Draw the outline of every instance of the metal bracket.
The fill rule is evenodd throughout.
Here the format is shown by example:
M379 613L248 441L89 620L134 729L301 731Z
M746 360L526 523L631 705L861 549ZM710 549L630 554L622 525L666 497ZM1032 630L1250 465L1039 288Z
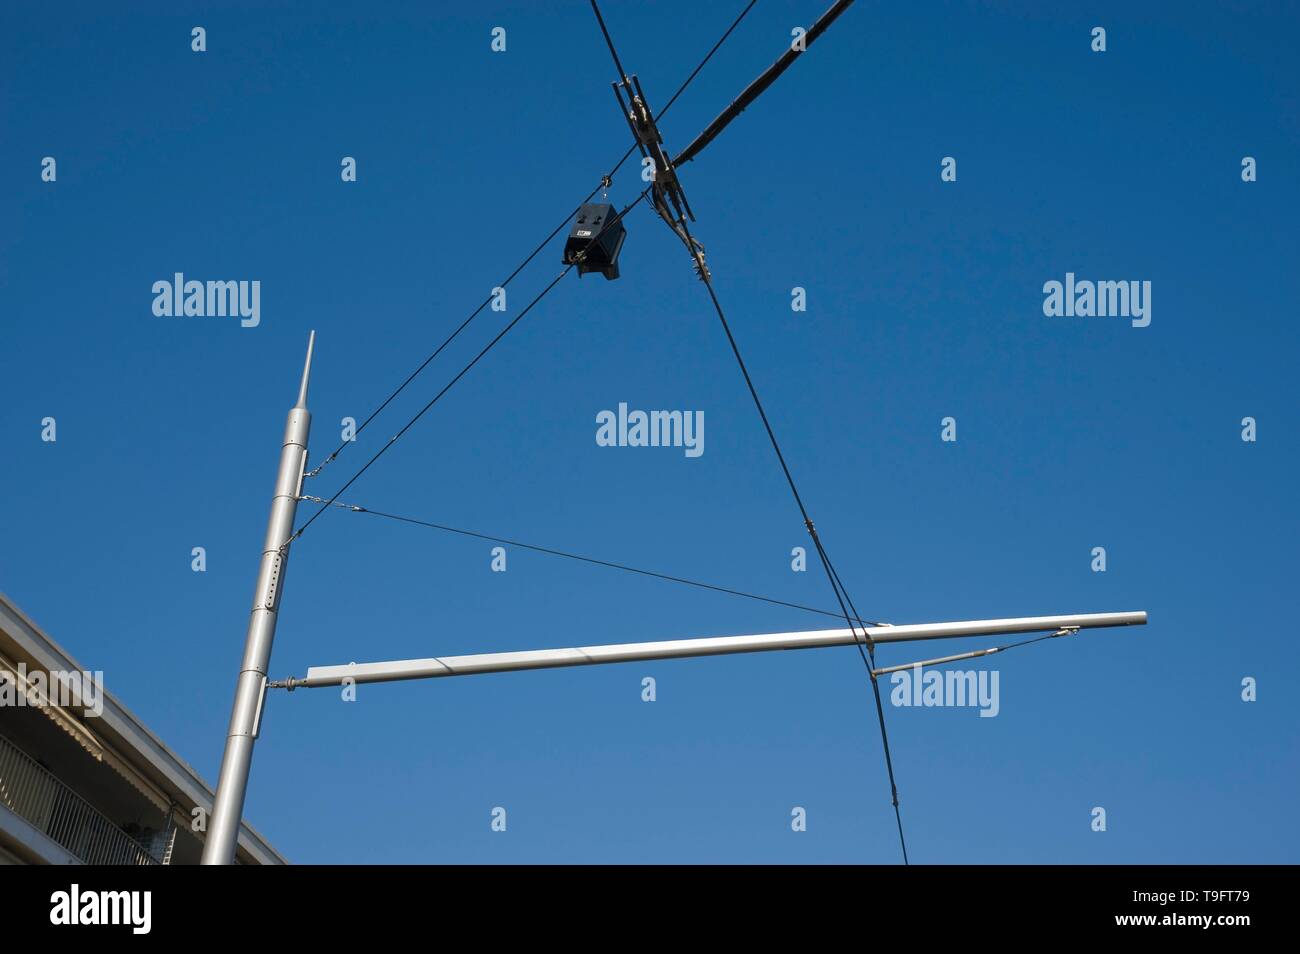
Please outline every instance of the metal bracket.
M260 734L260 729L265 702L266 690L268 686L267 676L263 676L261 682L256 708L255 720L251 732L251 737L256 740Z

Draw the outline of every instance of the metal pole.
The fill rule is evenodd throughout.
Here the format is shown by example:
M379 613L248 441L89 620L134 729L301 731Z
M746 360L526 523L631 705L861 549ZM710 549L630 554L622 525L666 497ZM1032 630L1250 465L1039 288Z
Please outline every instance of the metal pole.
M265 695L268 669L287 564L289 541L292 533L306 460L311 417L306 407L315 332L311 332L297 403L289 412L246 641L213 808L202 854L202 865L233 864L241 822L253 750L258 731Z
M837 629L801 632L683 639L664 641L469 655L309 668L306 678L274 683L278 688L337 686L350 678L355 684L599 664L850 645L861 640L861 630ZM1131 612L1051 616L871 627L865 629L875 643L1042 632L1058 630L1146 625L1146 612Z

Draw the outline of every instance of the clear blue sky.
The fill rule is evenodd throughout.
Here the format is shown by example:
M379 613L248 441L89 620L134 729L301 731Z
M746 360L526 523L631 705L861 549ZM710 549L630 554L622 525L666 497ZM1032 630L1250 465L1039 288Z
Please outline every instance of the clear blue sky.
M862 613L896 623L1146 608L1151 626L1050 643L986 661L1001 673L998 717L952 708L887 710L912 858L924 862L1297 862L1296 409L1297 17L1283 4L860 5L682 174L722 298L809 506ZM0 586L208 779L216 779L283 427L310 328L319 332L312 395L314 460L336 446L341 417L363 418L595 184L630 142L608 86L614 72L587 4L557 4L30 4L0 13L0 436ZM353 705L326 689L271 696L245 814L295 862L896 861L899 855L870 693L857 653L850 648L362 687ZM708 300L674 237L643 206L630 217L620 282L571 276L345 496L366 505L825 606L834 603L820 572L789 569L804 532ZM321 663L833 626L822 618L512 550L506 574L490 572L490 545L338 511L321 518L295 547L272 668L281 677ZM607 2L604 11L625 63L661 105L744 4ZM663 123L670 148L681 148L827 4L762 0ZM506 316L488 313L308 490L328 495L559 269L556 245L514 282ZM618 406L705 411L706 453L596 446L595 413ZM262 322L153 316L151 285L179 271L192 278L260 280ZM1080 278L1152 281L1152 322L1043 316L1043 284L1070 271ZM974 646L952 643L880 651L887 664ZM639 189L630 164L612 191L624 203ZM359 181L340 182L340 157L357 157ZM492 807L508 809L508 832L489 831ZM207 53L190 52L192 26L207 28ZM791 807L807 808L808 832L790 831ZM791 312L791 287L807 288L808 312ZM942 417L958 419L958 442L940 441ZM940 182L942 157L958 159L958 181ZM1258 182L1241 181L1242 156L1258 159ZM57 158L57 182L40 181L41 157ZM640 701L642 677L657 678L658 702ZM1258 419L1258 442L1240 440L1242 417ZM1258 679L1259 702L1240 701L1245 676ZM490 52L492 27L507 29L507 52ZM206 547L207 573L190 571L193 546ZM43 417L57 418L57 443L40 441ZM1107 809L1108 831L1090 831L1092 807ZM1107 548L1108 572L1091 572L1094 546ZM1106 53L1089 50L1096 25L1108 29Z

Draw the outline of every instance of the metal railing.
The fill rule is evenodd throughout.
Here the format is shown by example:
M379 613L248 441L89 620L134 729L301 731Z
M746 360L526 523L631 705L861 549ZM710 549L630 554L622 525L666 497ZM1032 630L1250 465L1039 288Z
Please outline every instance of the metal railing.
M4 737L0 735L0 803L30 823L83 862L92 865L157 865L161 863L139 843L55 776Z

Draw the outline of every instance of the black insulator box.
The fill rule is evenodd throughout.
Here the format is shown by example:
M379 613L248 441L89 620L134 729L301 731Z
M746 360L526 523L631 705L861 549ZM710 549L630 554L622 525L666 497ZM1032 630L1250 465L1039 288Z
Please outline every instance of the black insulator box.
M608 281L619 278L618 259L626 234L622 219L617 216L611 204L583 204L577 212L576 220L564 247L564 264L576 263L580 276L589 272L600 272Z

